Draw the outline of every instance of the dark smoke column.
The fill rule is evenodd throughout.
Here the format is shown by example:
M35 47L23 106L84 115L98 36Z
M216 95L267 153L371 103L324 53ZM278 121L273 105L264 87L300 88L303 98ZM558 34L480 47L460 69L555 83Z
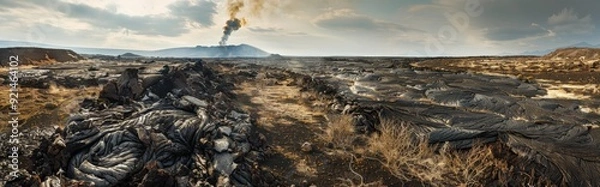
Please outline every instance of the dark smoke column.
M244 20L241 20L237 18L232 18L226 22L226 26L224 28L223 35L220 42L218 43L222 46L226 45L227 41L229 37L232 33L234 31L236 31L241 28L244 22Z

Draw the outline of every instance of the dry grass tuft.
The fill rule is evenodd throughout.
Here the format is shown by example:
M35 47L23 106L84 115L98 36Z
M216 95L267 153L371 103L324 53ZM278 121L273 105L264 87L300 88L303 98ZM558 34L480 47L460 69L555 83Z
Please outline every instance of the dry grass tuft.
M359 156L363 158L379 161L392 175L403 181L417 181L422 183L426 186L457 186L461 187L474 186L511 186L515 184L525 186L552 186L550 180L535 175L534 171L528 172L522 172L525 170L517 170L510 166L506 160L495 156L491 145L476 145L468 150L452 150L448 144L436 148L429 145L428 138L414 130L415 125L408 122L382 119L378 127L380 132L370 137L355 134L352 117L344 115L330 120L328 127L321 136L323 140L331 145L334 150L343 153L342 156L350 156L350 170L362 179L358 184L349 179L340 179L340 186L381 186L383 183L364 183L362 176L352 170L351 162ZM356 142L366 141L364 146Z
M373 136L368 142L369 150L382 159L382 164L395 176L403 180L409 181L416 180L434 186L480 186L485 185L485 181L494 178L498 171L507 171L508 165L501 160L494 157L491 148L484 146L476 146L468 151L461 152L449 150L447 145L442 146L437 152L427 144L427 137L418 137L415 132L411 129L411 125L405 122L400 122L382 119L381 121L380 128L381 133Z
M328 125L323 134L320 135L320 138L325 142L329 144L329 146L336 150L347 151L351 151L354 149L356 140L357 140L359 135L355 132L353 120L352 116L344 115L339 115L341 116L336 116L331 119Z

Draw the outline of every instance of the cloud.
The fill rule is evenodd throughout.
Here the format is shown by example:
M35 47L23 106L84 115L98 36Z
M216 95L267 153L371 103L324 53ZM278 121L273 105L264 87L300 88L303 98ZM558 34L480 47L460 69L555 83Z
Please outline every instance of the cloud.
M295 32L291 32L287 33L288 35L293 36L309 36L309 34L305 32L297 31Z
M250 27L247 29L253 32L262 33L272 33L281 31L284 29L279 28L269 27L265 28L261 27Z
M548 18L548 23L556 32L569 34L570 33L576 34L587 33L592 31L596 28L592 20L591 15L588 14L587 16L579 18L576 12L571 8L565 8L557 14L554 14Z
M539 25L534 23L527 27L499 27L492 29L488 29L486 33L486 37L491 40L496 41L509 41L523 39L528 38L547 37L551 37L557 35L551 30L549 30L539 26Z
M188 25L211 26L215 24L212 21L216 6L215 2L204 0L178 0L168 6L169 10L169 14L134 16L115 12L109 9L94 7L84 4L73 3L60 1L36 0L16 3L11 1L4 0L0 0L0 7L6 7L8 6L12 9L17 9L30 10L34 8L41 8L53 12L58 16L63 16L67 18L74 19L88 24L100 29L107 29L115 31L119 31L125 29L134 34L142 35L175 36L179 36L187 32L191 29Z
M300 31L290 31L282 28L272 27L250 27L247 29L254 33L272 36L277 36L292 37L305 36L309 36L310 34Z
M574 34L590 34L595 32L595 26L598 22L595 7L600 6L600 1L580 0L565 1L563 0L530 0L526 1L518 0L478 0L481 9L481 13L473 16L469 15L469 30L485 30L482 36L481 40L487 40L501 42L510 41L523 42L521 41L534 42L547 42L541 39L550 37L575 40ZM410 13L420 13L428 16L439 14L438 18L433 18L429 25L437 24L442 25L446 25L451 22L442 16L445 13L468 13L469 2L474 2L469 0L435 0L431 3L424 3L408 7ZM530 23L536 23L535 26ZM430 29L436 30L436 27Z
M564 8L560 13L556 14L554 14L548 18L548 24L552 25L556 25L567 24L575 22L591 22L590 16L589 15L584 18L579 19L577 14L576 14L571 7L570 9Z
M447 8L449 8L444 6L433 4L416 4L418 5L413 5L408 8L408 12L413 13L424 11L435 10L443 10Z
M531 26L533 27L537 27L541 29L546 31L548 34L545 36L552 37L556 36L556 33L553 31L544 27L539 25L540 24L534 23L532 23Z
M585 41L595 44L600 43L597 36L600 32L596 27L600 22L600 16L597 12L600 1L588 0L437 0L426 1L412 0L377 0L377 2L361 0L265 0L265 12L259 17L249 17L251 24L234 38L232 42L258 44L275 52L280 50L298 54L353 54L380 53L387 50L407 51L412 49L419 50L432 41L444 45L446 54L469 54L475 51L521 51L532 46L546 48L558 47ZM226 0L106 0L96 1L74 0L0 0L0 19L2 32L0 39L21 40L40 40L44 42L58 44L64 43L76 45L133 48L162 48L167 45L214 44L222 33L221 25L228 17L225 6ZM457 28L456 21L446 15L458 15L465 12L469 17L465 27ZM476 15L467 13L469 2L480 2L482 13ZM242 12L240 16L252 16L251 12Z
M399 24L386 21L377 20L371 17L359 14L350 9L338 9L320 15L315 18L312 22L317 26L323 28L332 30L355 31L387 31L398 32L419 31L416 29L410 28Z
M131 30L133 33L143 35L154 35L173 36L177 36L187 31L185 28L185 20L183 19L172 17L150 16L131 16L123 14L116 14L106 10L95 8L81 4L69 4L69 12L63 12L69 17L76 18L82 21L101 28L116 30L124 29Z
M204 26L210 26L214 25L213 19L213 15L217 13L215 9L216 5L213 1L199 0L195 0L191 1L185 0L179 0L168 6L168 7L172 15L190 20L190 21L198 23Z

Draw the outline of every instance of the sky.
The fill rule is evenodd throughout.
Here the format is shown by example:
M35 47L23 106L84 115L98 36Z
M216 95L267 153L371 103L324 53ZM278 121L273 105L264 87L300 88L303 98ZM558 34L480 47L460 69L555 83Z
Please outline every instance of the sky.
M245 2L237 17L246 19L246 24L231 35L228 41L229 45L248 44L272 53L287 55L328 56L339 55L362 56L399 56L484 55L518 54L523 52L561 47L581 42L585 42L595 45L600 44L600 15L598 11L600 1L596 0L236 0ZM61 0L0 0L0 40L21 41L78 47L111 48L154 50L174 47L213 46L218 44L223 34L223 28L231 16L228 10L230 0Z

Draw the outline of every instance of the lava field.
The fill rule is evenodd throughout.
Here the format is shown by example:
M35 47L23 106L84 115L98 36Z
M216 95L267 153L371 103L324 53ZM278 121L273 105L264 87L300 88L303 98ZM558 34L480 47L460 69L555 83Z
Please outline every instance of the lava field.
M315 139L333 115L351 116L356 133L366 136L381 133L379 125L383 119L406 122L415 129L414 133L424 135L431 147L445 145L456 151L467 150L478 144L488 145L497 150L496 157L508 161L511 166L522 172L535 171L534 177L543 177L560 186L600 186L600 129L600 114L595 110L600 102L593 92L572 92L573 97L557 97L549 86L568 83L556 81L549 83L534 78L526 79L513 75L439 69L431 59L401 58L363 58L271 57L273 58L174 59L106 61L95 59L41 66L21 71L40 75L22 79L21 86L30 90L28 99L55 97L61 92L74 100L62 99L52 107L39 108L43 103L29 103L32 115L25 119L20 133L21 147L19 154L22 161L16 178L4 178L0 184L7 186L313 186L329 186L344 182L335 178L352 178L352 172L332 174L335 170L347 170L347 160L331 158L325 153L332 148ZM370 180L378 180L384 185L428 186L396 178L381 167L367 161L359 170ZM8 132L0 135L1 160L6 160L11 151ZM283 119L289 121L291 132L279 132L264 125ZM313 99L302 103L310 106L292 105L306 97ZM263 94L263 100L255 101L259 97L241 93ZM495 185L499 179L490 179L484 185ZM515 186L523 181L508 181L509 186ZM1 168L9 168L9 162L0 162ZM7 177L9 170L1 169L0 174ZM288 162L275 163L274 157ZM418 64L428 59L426 67ZM94 94L89 94L91 88L96 88ZM269 99L282 101L269 103Z

